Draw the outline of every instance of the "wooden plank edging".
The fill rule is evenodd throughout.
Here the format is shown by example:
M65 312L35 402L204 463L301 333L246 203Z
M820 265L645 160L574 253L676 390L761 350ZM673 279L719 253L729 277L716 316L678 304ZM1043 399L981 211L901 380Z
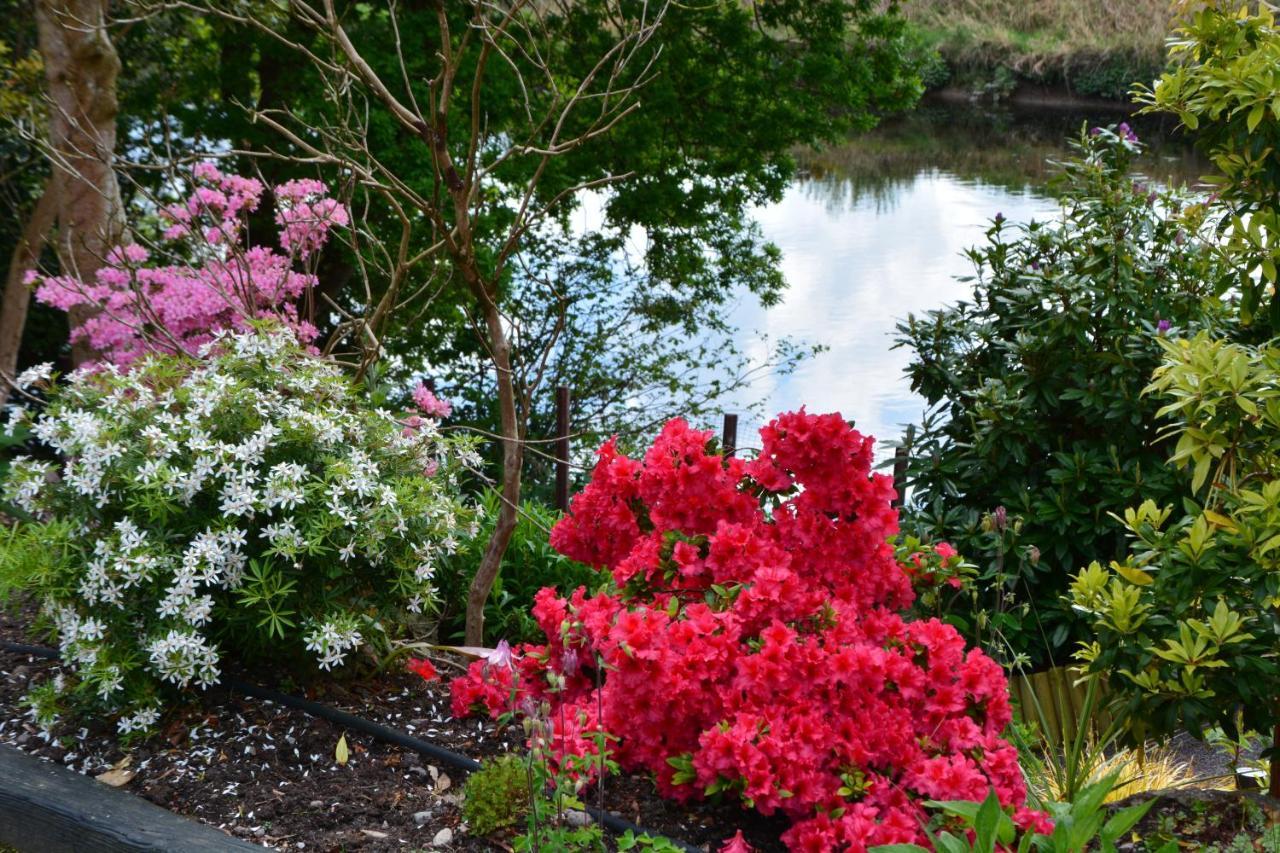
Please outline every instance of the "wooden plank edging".
M126 851L186 851L193 853L237 853L264 849L175 814L123 790L117 790L71 770L31 756L14 747L0 744L0 846L7 845L25 853L116 853Z

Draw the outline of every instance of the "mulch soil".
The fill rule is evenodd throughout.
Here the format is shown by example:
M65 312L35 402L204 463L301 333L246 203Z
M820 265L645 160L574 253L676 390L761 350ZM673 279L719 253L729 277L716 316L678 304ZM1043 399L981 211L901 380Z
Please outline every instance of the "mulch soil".
M270 849L319 851L510 850L514 831L487 838L469 836L461 814L463 772L291 708L223 691L209 691L203 702L170 713L159 735L123 749L112 727L96 721L76 721L43 735L20 702L29 687L58 673L57 662L0 650L0 741L95 778L114 768L135 774L122 788L161 806ZM498 731L489 720L451 718L447 683L427 683L405 672L356 683L328 682L306 691L306 697L480 760L519 748L517 732ZM659 797L651 780L639 774L608 778L603 795L606 809L649 830L713 851L739 827L758 851L784 851L778 837L787 824L726 805L685 807ZM30 608L0 614L0 640L36 644L41 640L29 634ZM445 680L461 671L462 661L434 659ZM336 763L335 746L344 735L351 755L345 766ZM244 679L270 687L265 675ZM583 796L594 805L595 792Z
M1153 806L1135 827L1131 835L1142 840L1140 845L1121 845L1120 849L1158 850L1168 842L1175 841L1182 850L1203 850L1212 847L1222 850L1241 849L1230 845L1241 834L1248 838L1246 849L1271 850L1275 847L1264 847L1260 842L1266 828L1280 823L1280 804L1258 791L1184 789L1161 792ZM1116 809L1141 801L1141 794L1115 804Z
M463 772L291 708L222 690L211 690L201 702L170 713L160 734L125 749L111 726L95 720L63 724L47 735L36 727L20 701L30 687L59 673L57 662L0 649L0 741L95 778L116 768L134 775L121 787L154 803L270 849L318 851L511 851L515 830L483 838L469 835L461 814ZM518 732L498 730L489 720L451 718L447 679L465 668L465 658L434 657L444 679L430 684L404 672L356 682L327 681L305 691L306 697L482 761L520 748ZM737 828L760 853L785 851L778 837L787 825L782 818L767 819L729 804L683 806L659 797L649 777L625 774L607 779L603 800L608 811L654 832L714 852ZM1180 840L1184 849L1228 844L1239 832L1280 821L1272 800L1246 792L1196 790L1166 792L1135 830L1146 843L1124 844L1123 849L1154 849L1154 842L1168 836ZM27 629L33 610L0 611L0 640L41 644ZM344 767L335 760L336 744L345 735L350 757ZM272 687L269 674L246 674L244 680ZM595 805L597 793L589 790L583 798Z

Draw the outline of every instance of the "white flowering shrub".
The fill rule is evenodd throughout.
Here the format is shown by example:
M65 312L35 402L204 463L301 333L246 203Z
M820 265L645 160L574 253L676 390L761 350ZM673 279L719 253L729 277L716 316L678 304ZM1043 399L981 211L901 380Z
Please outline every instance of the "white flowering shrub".
M475 531L475 513L458 498L457 475L478 460L468 440L441 436L434 420L416 415L400 418L367 405L334 364L305 354L288 331L265 329L213 341L200 362L153 355L126 373L109 366L53 385L44 411L33 418L18 409L8 426L24 425L51 453L14 460L4 486L4 499L28 517L15 525L0 551L0 594L24 589L38 596L71 674L62 693L118 713L123 733L149 728L168 691L215 684L228 661L268 657L284 665L307 658L326 671L342 664L362 642L376 642L408 612L432 607L434 564Z

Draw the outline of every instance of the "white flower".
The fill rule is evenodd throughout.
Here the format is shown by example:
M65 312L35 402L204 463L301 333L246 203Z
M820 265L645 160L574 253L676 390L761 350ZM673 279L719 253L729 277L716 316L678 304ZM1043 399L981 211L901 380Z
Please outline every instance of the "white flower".
M305 648L316 653L319 660L319 666L326 671L337 665L341 665L345 659L346 652L360 644L362 638L352 619L346 617L330 620L315 627L305 637Z
M233 478L228 480L222 489L220 509L224 514L238 516L252 516L254 511L254 505L258 498L257 493L242 479Z
M160 715L159 707L149 707L121 717L117 722L118 731L122 734L127 734L131 732L142 732L148 730L158 722Z
M212 598L206 594L192 599L186 603L182 613L183 619L194 626L202 626L210 620L213 604Z
M24 391L37 382L48 380L53 373L53 362L45 362L26 369L17 375L14 384L17 389Z
M98 677L98 684L97 691L100 698L105 700L121 688L123 680L118 666L112 664L105 669Z
M163 680L185 687L194 682L204 688L217 682L220 674L218 666L219 658L217 651L200 634L171 630L165 636L152 640L147 646L152 671Z

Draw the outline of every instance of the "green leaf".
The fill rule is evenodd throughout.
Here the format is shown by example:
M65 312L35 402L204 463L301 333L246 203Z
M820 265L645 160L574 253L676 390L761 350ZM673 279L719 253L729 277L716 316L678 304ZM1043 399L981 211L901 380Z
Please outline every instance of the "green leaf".
M1250 133L1254 132L1264 116L1266 104L1259 101L1250 111L1246 121L1247 127Z
M1155 797L1144 802L1127 807L1116 812L1106 823L1101 832L1102 839L1107 842L1113 842L1130 829L1151 809L1156 801Z
M1193 492L1198 492L1204 484L1209 475L1212 462L1212 458L1209 454L1205 453L1197 460L1194 470L1191 487Z

